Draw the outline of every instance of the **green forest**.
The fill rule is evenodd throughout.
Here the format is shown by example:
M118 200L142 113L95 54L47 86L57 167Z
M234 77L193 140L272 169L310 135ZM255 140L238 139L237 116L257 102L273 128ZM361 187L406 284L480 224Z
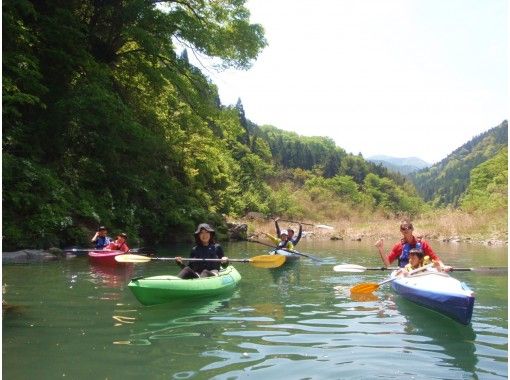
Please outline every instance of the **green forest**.
M216 85L187 59L190 50L219 60L219 66L248 70L267 43L262 25L251 23L244 0L124 1L51 1L5 0L3 4L3 129L2 148L3 190L3 249L46 248L51 246L86 245L97 225L107 225L113 231L124 231L135 241L151 244L175 242L189 236L198 222L211 222L225 233L225 216L240 217L253 210L268 215L286 215L300 218L333 220L354 215L416 216L433 208L452 204L475 213L488 208L506 206L507 176L507 148L498 137L462 171L462 185L448 186L456 172L447 172L439 194L429 178L440 177L437 172L421 172L409 178L346 152L327 137L305 137L270 126L258 126L250 121L240 100L234 105L221 105ZM456 161L466 161L460 152L454 152ZM506 120L501 126L507 135Z

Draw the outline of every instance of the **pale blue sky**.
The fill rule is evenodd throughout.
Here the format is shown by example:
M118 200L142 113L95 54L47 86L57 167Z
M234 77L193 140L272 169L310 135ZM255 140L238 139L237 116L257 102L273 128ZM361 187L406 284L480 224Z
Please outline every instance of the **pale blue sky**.
M258 125L268 124L303 135L329 136L341 147L354 154L361 152L366 158L377 153L400 157L417 156L431 163L440 160L476 135L495 126L508 117L509 104L508 89L508 1L502 0L249 0L247 4L252 16L251 20L263 25L269 45L261 54L249 71L229 70L221 73L207 72L213 82L218 84L222 104L234 104L241 97L247 117Z

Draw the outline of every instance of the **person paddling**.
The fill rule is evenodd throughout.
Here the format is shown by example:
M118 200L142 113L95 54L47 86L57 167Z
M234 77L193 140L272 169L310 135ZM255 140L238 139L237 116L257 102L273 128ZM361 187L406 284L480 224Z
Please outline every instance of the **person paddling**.
M215 231L209 224L204 223L199 224L194 234L196 245L191 249L190 258L217 259L221 259L221 262L215 261L191 261L186 266L183 262L183 258L179 256L175 258L176 263L182 268L178 275L179 278L188 279L203 277L217 276L221 267L226 267L229 265L228 261L228 257L225 256L221 245L215 242Z
M441 260L436 254L428 243L428 242L420 238L416 238L413 234L414 227L409 220L403 220L400 225L400 230L403 236L403 238L393 246L392 250L387 254L384 253L384 242L383 238L378 240L375 245L378 249L381 258L385 266L387 267L394 261L398 259L398 266L404 268L409 262L409 253L412 248L421 249L432 260L438 263L437 265L440 270L445 271L450 271L451 267L444 265Z

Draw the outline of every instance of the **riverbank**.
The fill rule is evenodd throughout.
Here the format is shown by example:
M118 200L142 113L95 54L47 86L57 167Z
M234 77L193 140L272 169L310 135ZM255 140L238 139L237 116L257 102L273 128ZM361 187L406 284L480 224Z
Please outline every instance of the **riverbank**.
M449 210L426 215L413 221L415 236L419 236L430 241L438 241L456 243L464 242L487 245L508 245L508 222L506 214L498 218L493 215L481 215L475 216L454 210ZM401 236L399 229L400 219L390 219L377 217L371 218L352 218L348 220L324 220L316 221L302 220L304 234L304 239L321 239L363 241L367 240L375 242L380 238L390 241L398 240ZM258 237L261 232L275 233L274 220L258 217L248 217L234 221L238 223L246 223L248 227L248 235ZM297 233L298 223L279 222L281 228L294 227Z

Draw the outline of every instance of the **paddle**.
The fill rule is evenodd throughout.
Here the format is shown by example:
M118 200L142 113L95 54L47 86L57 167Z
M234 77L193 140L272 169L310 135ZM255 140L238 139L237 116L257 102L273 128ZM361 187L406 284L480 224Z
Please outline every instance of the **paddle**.
M400 277L393 277L391 278L386 280L379 283L363 283L356 285L350 289L351 294L355 293L370 293L376 290L382 285L386 283L391 282L395 280ZM418 272L425 270L430 267L431 267L435 264L431 263L408 272L408 276Z
M101 249L85 248L72 248L70 249L65 249L62 251L67 252L75 253L78 252L86 252L84 253L93 252L102 252L107 253L120 252L116 250L105 250ZM127 252L134 253L146 251L148 249L142 247L140 248L132 248Z
M359 265L351 264L341 264L333 267L333 271L338 272L360 273L366 271L381 271L390 270L392 271L400 268L395 267L364 267ZM458 268L454 267L449 271L458 271L487 272L504 272L509 269L506 267L491 267L469 268L464 268L460 267Z
M261 256L256 256L250 259L229 259L228 262L234 262L249 263L258 268L275 268L284 264L285 260L285 256L277 255L259 255ZM126 254L115 256L116 262L129 263L144 263L152 260L171 261L175 261L175 257L152 257L137 255ZM219 259L190 258L182 258L183 261L197 261L220 262L223 260Z
M279 248L272 245L261 242L257 240L248 239L248 242L252 242L260 244L265 246L270 247L276 250L282 250L291 253L301 256L309 258L313 260L319 261L322 262L323 260L319 258L309 254L302 253L297 251L285 249L283 248Z
M293 223L305 225L312 226L318 228L328 229L332 230L335 228L333 227L328 225L320 224L313 224L296 221L280 219L278 220L291 223Z

